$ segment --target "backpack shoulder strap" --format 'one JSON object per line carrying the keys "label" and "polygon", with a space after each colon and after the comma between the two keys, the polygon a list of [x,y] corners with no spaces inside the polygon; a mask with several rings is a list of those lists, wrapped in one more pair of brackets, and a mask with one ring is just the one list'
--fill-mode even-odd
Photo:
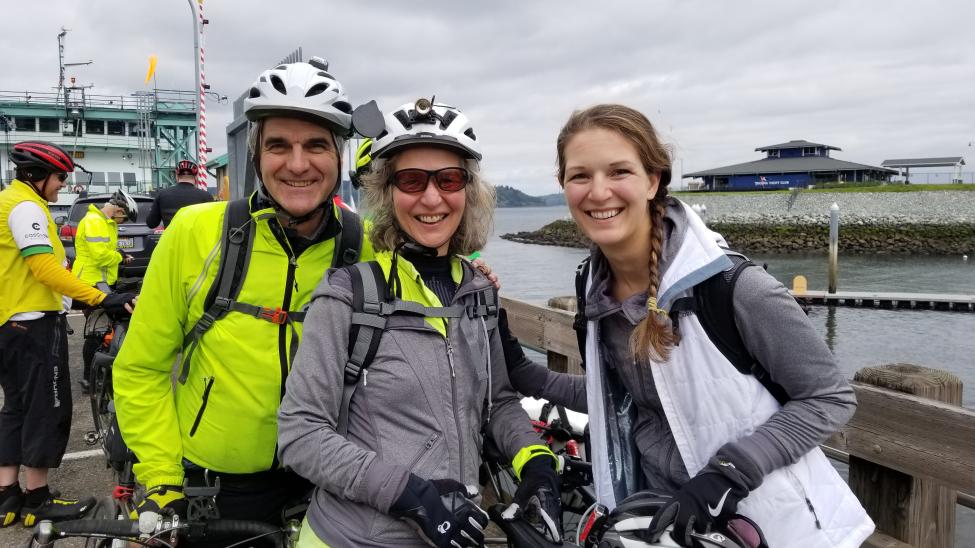
{"label": "backpack shoulder strap", "polygon": [[577,268],[575,278],[576,304],[576,311],[573,322],[573,328],[576,333],[578,348],[582,358],[581,363],[584,369],[586,365],[587,318],[585,317],[586,299],[586,287],[589,275],[591,260],[591,256],[587,256],[580,263]]}
{"label": "backpack shoulder strap", "polygon": [[339,207],[342,229],[333,252],[332,268],[337,268],[354,264],[358,262],[360,257],[364,235],[362,221],[358,214],[344,207]]}
{"label": "backpack shoulder strap", "polygon": [[382,299],[386,292],[387,283],[383,272],[378,262],[370,261],[345,267],[350,273],[353,291],[353,304],[352,323],[349,336],[348,359],[345,365],[343,395],[339,412],[337,431],[343,436],[347,434],[349,409],[352,396],[362,377],[375,357],[388,318],[382,306]]}
{"label": "backpack shoulder strap", "polygon": [[184,338],[181,370],[178,379],[181,384],[186,382],[193,352],[204,333],[218,320],[227,314],[240,291],[241,282],[245,277],[253,244],[253,225],[251,221],[248,198],[243,198],[227,203],[221,236],[220,261],[216,276],[204,300],[204,313]]}
{"label": "backpack shoulder strap", "polygon": [[726,255],[733,263],[732,267],[695,286],[694,295],[699,320],[711,341],[732,364],[743,374],[752,375],[783,405],[790,399],[784,389],[772,381],[766,369],[746,348],[734,320],[734,291],[738,278],[746,268],[758,266],[744,255],[730,250],[725,250]]}

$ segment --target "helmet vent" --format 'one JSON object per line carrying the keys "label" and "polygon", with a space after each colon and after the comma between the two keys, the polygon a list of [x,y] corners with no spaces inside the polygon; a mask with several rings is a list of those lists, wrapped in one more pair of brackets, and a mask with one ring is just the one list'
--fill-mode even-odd
{"label": "helmet vent", "polygon": [[252,87],[250,90],[249,94],[249,98],[256,98],[261,96],[261,94],[260,90],[256,87]]}
{"label": "helmet vent", "polygon": [[374,142],[384,138],[388,135],[388,131],[384,129],[383,129],[381,133],[376,137],[375,136]]}
{"label": "helmet vent", "polygon": [[352,106],[348,103],[343,101],[336,101],[331,105],[336,109],[346,114],[351,114],[352,110]]}
{"label": "helmet vent", "polygon": [[329,73],[324,71],[320,71],[316,74],[319,76],[331,79],[336,79]]}
{"label": "helmet vent", "polygon": [[440,126],[441,130],[446,130],[450,125],[456,118],[457,116],[456,112],[452,110],[447,110],[441,119]]}
{"label": "helmet vent", "polygon": [[305,97],[309,97],[321,94],[322,93],[329,89],[330,85],[327,83],[318,83],[313,86],[306,92]]}
{"label": "helmet vent", "polygon": [[466,135],[471,139],[476,141],[476,137],[474,132],[472,128],[468,128],[464,133]]}
{"label": "helmet vent", "polygon": [[276,75],[271,75],[270,79],[272,86],[279,92],[284,95],[287,95],[287,91],[285,86],[282,80]]}
{"label": "helmet vent", "polygon": [[288,65],[286,64],[282,64],[275,67],[275,70],[286,70],[288,67]]}

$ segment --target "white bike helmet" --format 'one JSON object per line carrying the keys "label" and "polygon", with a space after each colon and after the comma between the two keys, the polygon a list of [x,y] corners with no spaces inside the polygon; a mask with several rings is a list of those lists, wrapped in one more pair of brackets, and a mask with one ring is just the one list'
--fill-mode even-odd
{"label": "white bike helmet", "polygon": [[386,158],[405,147],[413,145],[430,145],[443,146],[453,149],[464,157],[480,161],[482,157],[479,143],[468,118],[457,108],[443,104],[434,103],[432,99],[421,98],[414,103],[408,103],[385,115],[385,129],[373,142],[371,152],[372,158]]}
{"label": "white bike helmet", "polygon": [[136,222],[138,217],[138,204],[126,190],[121,188],[110,197],[109,202],[111,204],[122,209],[126,217],[126,221],[131,222]]}
{"label": "white bike helmet", "polygon": [[324,122],[338,136],[347,138],[352,132],[352,108],[342,84],[327,72],[328,63],[319,57],[313,57],[307,62],[284,64],[263,72],[252,86],[244,103],[244,113],[251,122],[270,116],[281,115],[295,115],[315,121]]}

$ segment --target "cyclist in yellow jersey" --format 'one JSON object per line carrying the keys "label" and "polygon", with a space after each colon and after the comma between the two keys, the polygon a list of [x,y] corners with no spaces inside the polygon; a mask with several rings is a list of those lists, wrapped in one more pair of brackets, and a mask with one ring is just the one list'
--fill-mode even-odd
{"label": "cyclist in yellow jersey", "polygon": [[[275,457],[277,433],[276,414],[302,330],[303,309],[336,254],[344,260],[372,259],[372,249],[362,233],[362,222],[339,211],[332,202],[340,177],[341,152],[351,132],[351,105],[342,84],[330,74],[324,61],[315,57],[308,62],[288,63],[262,73],[249,90],[243,108],[250,122],[249,145],[260,186],[247,200],[245,220],[228,233],[231,239],[252,237],[238,281],[236,295],[208,298],[213,288],[222,286],[224,222],[242,202],[220,202],[190,205],[180,210],[162,236],[146,273],[138,308],[114,366],[114,385],[119,423],[125,442],[138,458],[133,470],[147,491],[139,511],[182,512],[186,505],[182,485],[220,478],[221,489],[215,500],[222,518],[279,521],[282,507],[308,492],[310,485],[292,472],[284,470]],[[358,231],[360,247],[335,253],[350,231]],[[171,367],[181,354],[179,382],[171,383]],[[226,305],[220,312],[211,312],[214,304]]]}
{"label": "cyclist in yellow jersey", "polygon": [[[44,141],[27,141],[15,144],[9,156],[16,166],[16,179],[0,195],[0,360],[0,381],[4,394],[3,408],[0,412],[0,526],[13,525],[22,515],[25,526],[31,526],[39,519],[72,519],[83,515],[93,504],[93,498],[71,499],[55,496],[48,487],[48,470],[59,466],[65,451],[71,424],[72,403],[68,367],[66,321],[63,313],[65,296],[103,307],[112,314],[131,309],[133,294],[106,294],[81,282],[65,269],[65,255],[47,204],[54,201],[75,165],[69,154],[59,146]],[[25,469],[26,491],[22,491],[18,479],[20,467]]]}

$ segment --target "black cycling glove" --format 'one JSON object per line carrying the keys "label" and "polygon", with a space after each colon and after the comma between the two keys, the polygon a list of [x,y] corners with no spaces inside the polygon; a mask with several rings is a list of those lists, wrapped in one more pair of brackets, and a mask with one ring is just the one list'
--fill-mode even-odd
{"label": "black cycling glove", "polygon": [[133,293],[109,293],[99,305],[102,308],[111,316],[115,317],[128,315],[129,313],[125,308],[126,304],[132,305],[132,301],[138,296]]}
{"label": "black cycling glove", "polygon": [[673,501],[659,510],[654,516],[648,528],[652,539],[657,539],[670,524],[675,525],[671,535],[676,542],[682,546],[691,546],[690,532],[706,533],[714,524],[723,522],[735,515],[738,503],[748,495],[748,488],[717,472],[706,472],[696,476],[683,485],[673,497]]}
{"label": "black cycling glove", "polygon": [[542,526],[550,540],[557,542],[561,541],[562,536],[560,478],[556,469],[556,462],[549,453],[531,458],[522,468],[520,474],[521,480],[514,497],[514,503],[518,505],[524,518],[531,522],[537,522]]}
{"label": "black cycling glove", "polygon": [[437,548],[459,548],[481,546],[484,541],[483,531],[489,520],[488,515],[471,499],[477,495],[476,489],[470,488],[459,482],[451,479],[427,480],[411,474],[404,490],[390,508],[390,515],[407,521],[415,527],[423,540]]}

